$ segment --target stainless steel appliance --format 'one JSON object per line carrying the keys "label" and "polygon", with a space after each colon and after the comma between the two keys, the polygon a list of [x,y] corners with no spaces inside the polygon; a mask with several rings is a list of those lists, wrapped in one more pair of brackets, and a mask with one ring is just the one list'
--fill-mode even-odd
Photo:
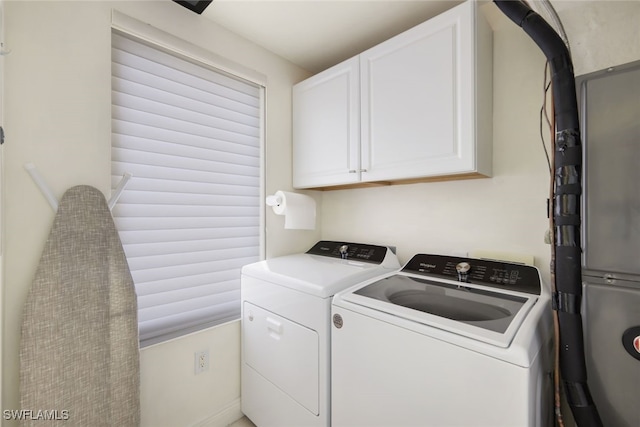
{"label": "stainless steel appliance", "polygon": [[585,162],[583,210],[584,225],[583,284],[583,317],[585,336],[585,350],[589,385],[604,426],[635,427],[640,426],[640,322],[640,61],[583,76],[576,79],[581,110],[582,133],[584,141]]}

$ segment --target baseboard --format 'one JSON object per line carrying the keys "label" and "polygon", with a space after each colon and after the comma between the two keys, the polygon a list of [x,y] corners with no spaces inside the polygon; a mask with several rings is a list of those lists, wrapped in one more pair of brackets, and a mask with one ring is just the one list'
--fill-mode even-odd
{"label": "baseboard", "polygon": [[191,427],[226,427],[243,417],[241,410],[241,403],[240,398],[236,398],[216,413],[192,425]]}

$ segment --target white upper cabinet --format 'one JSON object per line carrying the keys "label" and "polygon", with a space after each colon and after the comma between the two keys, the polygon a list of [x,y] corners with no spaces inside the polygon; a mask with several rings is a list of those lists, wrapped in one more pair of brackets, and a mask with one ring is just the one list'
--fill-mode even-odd
{"label": "white upper cabinet", "polygon": [[293,91],[293,180],[295,188],[303,188],[360,183],[360,122],[359,59],[355,57],[337,65],[294,86]]}
{"label": "white upper cabinet", "polygon": [[356,57],[294,86],[293,183],[295,188],[313,188],[376,182],[392,182],[486,176],[491,175],[492,115],[492,37],[490,28],[473,1],[468,1],[362,53]]}

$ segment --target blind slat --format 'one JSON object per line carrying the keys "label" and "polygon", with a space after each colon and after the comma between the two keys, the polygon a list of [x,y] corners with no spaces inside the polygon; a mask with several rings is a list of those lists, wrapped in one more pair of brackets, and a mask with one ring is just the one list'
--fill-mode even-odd
{"label": "blind slat", "polygon": [[202,310],[209,310],[217,305],[225,305],[234,301],[239,295],[239,290],[234,290],[225,292],[215,293],[202,297],[183,300],[173,301],[166,304],[154,305],[150,307],[139,310],[140,315],[142,322],[154,319],[159,319],[168,316],[170,316]]}
{"label": "blind slat", "polygon": [[163,243],[170,243],[174,244],[181,243],[185,245],[190,242],[217,239],[223,239],[254,236],[258,227],[212,228],[204,228],[200,229],[194,228],[189,229],[183,228],[177,229],[129,231],[125,231],[121,232],[121,239],[124,245],[139,245],[144,244],[149,245]]}
{"label": "blind slat", "polygon": [[177,144],[143,138],[127,136],[121,136],[113,141],[112,146],[122,150],[137,151],[143,153],[151,152],[165,155],[192,158],[197,158],[248,166],[259,166],[259,153],[250,152],[238,153],[212,149],[211,147],[206,148],[189,146],[182,144]]}
{"label": "blind slat", "polygon": [[226,174],[253,176],[259,175],[259,164],[246,165],[215,160],[213,159],[203,159],[156,153],[147,151],[143,152],[135,150],[128,150],[116,148],[112,148],[112,160],[118,162],[126,159],[127,163],[131,163],[177,169],[196,170]]}
{"label": "blind slat", "polygon": [[[240,307],[234,300],[212,306],[189,311],[182,311],[176,314],[168,314],[160,317],[147,319],[146,313],[142,312],[138,315],[143,319],[139,319],[139,332],[141,343],[148,342],[153,343],[160,342],[158,337],[173,337],[181,335],[181,333],[189,333],[207,327],[237,319],[240,315]],[[239,290],[236,297],[239,301]]]}
{"label": "blind slat", "polygon": [[206,171],[187,169],[177,169],[173,168],[122,162],[112,160],[112,174],[118,175],[122,176],[125,172],[131,172],[133,176],[170,182],[177,181],[183,182],[212,183],[243,186],[255,186],[256,176],[245,176],[236,174],[220,173],[215,173],[210,171]]}
{"label": "blind slat", "polygon": [[182,218],[160,217],[151,218],[130,217],[126,218],[117,218],[117,226],[121,234],[130,231],[137,231],[170,229],[174,230],[187,229],[206,229],[229,228],[239,227],[243,229],[247,227],[258,227],[259,223],[258,219],[254,217],[227,217],[221,218],[209,217],[191,218],[187,223]]}
{"label": "blind slat", "polygon": [[[189,103],[185,101],[179,103],[177,99],[167,99],[160,101],[144,98],[142,94],[133,95],[114,91],[112,94],[112,104],[121,107],[131,109],[154,116],[158,116],[162,119],[171,119],[184,122],[191,123],[251,136],[259,136],[260,129],[254,126],[254,117],[247,117],[246,123],[238,119],[228,118],[223,114],[210,105],[208,109],[200,106],[200,103],[193,102]],[[165,104],[170,100],[174,105]]]}
{"label": "blind slat", "polygon": [[[205,112],[214,111],[218,117],[253,125],[251,118],[259,116],[259,106],[251,101],[248,105],[242,98],[232,98],[224,94],[178,84],[174,82],[129,68],[127,73],[120,72],[112,77],[112,89],[116,92],[165,103],[175,106],[182,106],[186,108],[195,108],[195,111]],[[163,85],[163,90],[157,89],[157,85]]]}
{"label": "blind slat", "polygon": [[137,109],[135,105],[124,106],[112,104],[111,114],[113,119],[127,121],[145,126],[172,131],[200,136],[217,138],[234,142],[249,141],[257,138],[259,134],[252,129],[245,133],[246,127],[240,128],[240,126],[224,128],[216,127],[216,123],[209,123],[196,120],[196,118],[192,121],[185,120],[180,117],[172,117],[168,111],[166,115],[162,115]]}
{"label": "blind slat", "polygon": [[259,203],[259,198],[254,196],[228,195],[216,195],[192,193],[166,192],[140,191],[128,191],[126,195],[119,200],[126,205],[130,203],[139,204],[150,204],[191,205],[189,206],[203,205],[208,206],[216,204],[220,206],[243,207],[247,206],[256,207]]}
{"label": "blind slat", "polygon": [[220,239],[194,240],[182,242],[157,242],[150,244],[142,244],[128,245],[128,250],[127,254],[129,259],[138,257],[182,253],[190,251],[196,252],[221,248],[250,247],[255,243],[252,235],[245,237],[237,237]]}
{"label": "blind slat", "polygon": [[202,135],[186,134],[165,129],[146,126],[124,120],[116,120],[112,118],[112,143],[116,146],[126,146],[127,137],[136,137],[149,140],[176,144],[188,147],[198,147],[223,152],[251,155],[258,158],[260,153],[259,148],[255,143],[255,138],[251,137],[246,137],[242,138],[238,137],[233,140],[227,140],[218,138],[214,135]]}
{"label": "blind slat", "polygon": [[112,33],[112,185],[114,189],[124,172],[133,175],[112,212],[126,254],[138,297],[140,338],[142,345],[238,318],[240,311],[240,267],[260,259],[261,207],[261,89],[255,85],[211,69],[196,62],[119,34]]}
{"label": "blind slat", "polygon": [[136,271],[131,271],[135,281],[140,283],[157,281],[166,278],[173,278],[188,277],[192,275],[206,274],[219,269],[224,269],[232,267],[238,269],[238,277],[240,277],[239,273],[242,266],[252,262],[257,261],[257,257],[248,257],[229,260],[212,261],[207,263],[189,264],[178,266],[174,266]]}
{"label": "blind slat", "polygon": [[[198,264],[202,265],[220,261],[233,260],[240,258],[250,258],[259,256],[259,247],[254,247],[214,249],[206,251],[195,251],[170,254],[139,256],[129,259],[129,264],[131,271],[136,273],[147,270],[170,268],[175,266],[192,265]],[[211,266],[216,268],[218,266]]]}
{"label": "blind slat", "polygon": [[[201,194],[218,195],[222,196],[227,195],[231,195],[253,197],[260,197],[259,191],[256,187],[219,183],[191,182],[161,180],[141,177],[137,176],[135,181],[130,181],[126,188],[131,191],[169,192],[173,192]],[[117,186],[123,176],[113,175],[111,183],[113,187]]]}
{"label": "blind slat", "polygon": [[193,286],[186,289],[175,289],[162,292],[155,292],[149,295],[141,296],[139,303],[139,309],[145,309],[151,307],[165,305],[170,305],[179,302],[199,298],[205,298],[214,294],[219,294],[236,291],[237,285],[240,278],[232,277],[226,280],[219,279],[214,285],[210,283],[199,286]]}
{"label": "blind slat", "polygon": [[234,269],[222,270],[210,273],[189,276],[185,278],[175,279],[169,278],[140,284],[138,292],[139,300],[145,298],[149,295],[164,293],[183,289],[186,287],[190,288],[195,287],[207,286],[224,282],[228,282],[237,279],[237,271]]}
{"label": "blind slat", "polygon": [[153,217],[183,217],[190,218],[207,217],[211,216],[216,217],[232,217],[236,216],[243,217],[260,217],[255,207],[206,206],[167,205],[163,204],[127,204],[119,203],[112,211],[115,217],[123,216],[152,218]]}

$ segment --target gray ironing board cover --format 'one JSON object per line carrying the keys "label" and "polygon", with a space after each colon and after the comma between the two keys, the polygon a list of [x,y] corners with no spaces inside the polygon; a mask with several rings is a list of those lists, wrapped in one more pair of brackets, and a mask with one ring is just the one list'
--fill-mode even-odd
{"label": "gray ironing board cover", "polygon": [[24,426],[81,426],[86,427],[139,425],[139,353],[136,296],[134,286],[122,246],[110,212],[103,194],[95,188],[88,186],[77,186],[68,190],[62,198],[24,308],[20,352],[20,409],[32,411],[28,419],[21,421]]}

